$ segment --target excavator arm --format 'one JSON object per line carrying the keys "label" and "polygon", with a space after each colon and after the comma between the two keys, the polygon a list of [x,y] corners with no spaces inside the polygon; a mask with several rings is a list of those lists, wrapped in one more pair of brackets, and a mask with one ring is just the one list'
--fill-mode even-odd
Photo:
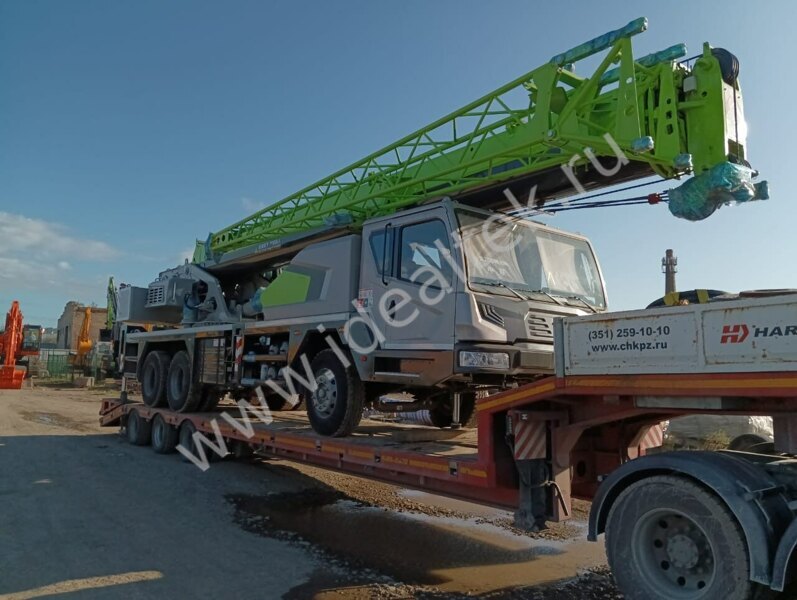
{"label": "excavator arm", "polygon": [[4,329],[0,334],[0,389],[20,389],[27,370],[16,366],[16,361],[21,358],[38,354],[40,347],[41,335],[41,328],[36,325],[23,325],[23,316],[18,301],[14,300],[7,314]]}
{"label": "excavator arm", "polygon": [[84,367],[89,354],[93,347],[93,343],[90,336],[90,332],[92,316],[92,312],[90,307],[84,307],[84,315],[78,336],[75,354],[70,355],[70,362],[75,367]]}
{"label": "excavator arm", "polygon": [[[690,187],[677,201],[697,210],[670,209],[677,216],[693,219],[705,218],[723,202],[766,197],[766,187],[750,183],[755,174],[746,163],[746,130],[738,81],[738,62],[729,52],[706,45],[692,65],[681,59],[687,51],[682,44],[636,59],[631,38],[647,29],[647,20],[643,18],[555,56],[549,62],[373,154],[228,227],[210,235],[205,243],[198,243],[194,262],[217,261],[225,252],[334,224],[357,226],[369,218],[445,196],[493,208],[509,204],[500,190],[509,189],[515,195],[532,192],[535,207],[543,206],[546,200],[654,175],[669,179],[694,173],[702,184]],[[600,54],[600,63],[588,74],[577,74],[575,64]]]}

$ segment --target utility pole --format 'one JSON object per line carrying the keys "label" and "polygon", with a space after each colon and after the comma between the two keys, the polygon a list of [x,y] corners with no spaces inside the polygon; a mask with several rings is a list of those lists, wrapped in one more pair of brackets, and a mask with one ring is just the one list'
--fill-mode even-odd
{"label": "utility pole", "polygon": [[674,256],[672,249],[667,249],[665,255],[662,259],[662,271],[665,275],[665,295],[676,291],[676,284],[675,275],[677,271],[677,257]]}

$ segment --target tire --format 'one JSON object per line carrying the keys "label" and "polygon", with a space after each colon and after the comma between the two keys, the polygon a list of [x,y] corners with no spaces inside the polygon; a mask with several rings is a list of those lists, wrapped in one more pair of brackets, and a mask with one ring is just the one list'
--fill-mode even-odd
{"label": "tire", "polygon": [[157,350],[149,353],[146,358],[143,365],[141,375],[140,382],[143,401],[147,406],[154,407],[163,406],[166,401],[166,384],[169,367],[170,357],[168,353],[164,351]]}
{"label": "tire", "polygon": [[685,478],[667,475],[652,476],[632,484],[620,494],[609,512],[606,529],[606,547],[609,563],[624,598],[631,600],[711,599],[738,600],[754,598],[763,589],[749,580],[749,559],[744,535],[735,518],[717,496]]}
{"label": "tire", "polygon": [[136,409],[130,411],[127,417],[126,432],[129,443],[139,446],[144,446],[150,444],[151,434],[151,423],[147,421],[140,414]]}
{"label": "tire", "polygon": [[235,459],[246,459],[251,458],[254,454],[254,450],[252,446],[248,443],[241,441],[236,441],[231,444],[231,453]]}
{"label": "tire", "polygon": [[733,439],[729,444],[728,449],[730,450],[746,452],[747,451],[751,451],[753,447],[765,444],[769,441],[760,435],[749,433],[745,434],[742,434]]}
{"label": "tire", "polygon": [[201,412],[209,412],[215,409],[225,394],[220,390],[212,386],[203,386],[200,395],[200,400],[196,409]]}
{"label": "tire", "polygon": [[159,413],[153,418],[151,426],[151,436],[152,446],[156,453],[163,454],[174,453],[178,440],[178,430],[166,422]]}
{"label": "tire", "polygon": [[353,366],[344,367],[333,350],[323,350],[312,360],[311,367],[317,390],[307,390],[307,414],[312,427],[318,434],[334,437],[348,436],[360,422],[363,410],[364,390]]}
{"label": "tire", "polygon": [[[184,420],[180,425],[178,431],[178,443],[190,453],[196,455],[196,450],[193,438],[193,434],[196,432],[196,428],[190,420]],[[188,462],[187,458],[181,454],[182,460]]]}
{"label": "tire", "polygon": [[[181,424],[178,431],[178,437],[179,445],[184,447],[190,453],[197,457],[199,453],[193,438],[193,434],[198,430],[190,420],[184,420]],[[223,458],[215,452],[205,446],[203,448],[205,456],[208,462],[215,462]],[[183,462],[189,462],[187,458],[181,454]]]}
{"label": "tire", "polygon": [[[433,425],[440,428],[448,427],[452,425],[454,408],[453,403],[454,399],[452,394],[447,398],[439,402],[428,411]],[[460,425],[465,426],[472,425],[471,421],[474,415],[475,410],[476,396],[474,392],[460,393]]]}
{"label": "tire", "polygon": [[201,391],[200,384],[193,384],[193,371],[191,361],[186,351],[179,351],[174,355],[169,366],[166,387],[166,395],[169,407],[176,412],[190,412],[196,410],[200,402]]}

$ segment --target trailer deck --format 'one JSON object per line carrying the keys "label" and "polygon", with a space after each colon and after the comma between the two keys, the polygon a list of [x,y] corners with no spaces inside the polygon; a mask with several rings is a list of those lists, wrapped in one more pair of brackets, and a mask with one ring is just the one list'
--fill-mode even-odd
{"label": "trailer deck", "polygon": [[[797,374],[793,372],[770,373],[662,374],[549,377],[527,385],[478,400],[477,407],[478,428],[453,430],[364,419],[353,435],[342,439],[323,437],[312,430],[303,411],[271,413],[274,420],[268,424],[230,402],[209,413],[180,413],[116,399],[104,399],[99,422],[104,426],[123,425],[132,409],[149,421],[157,414],[176,428],[188,420],[200,431],[214,440],[214,423],[223,438],[251,444],[259,453],[286,458],[501,507],[517,508],[519,487],[514,461],[545,458],[552,462],[561,501],[549,516],[556,520],[568,518],[571,495],[589,500],[595,495],[599,475],[661,443],[661,420],[689,414],[787,414],[797,412]],[[583,432],[609,425],[601,434],[601,443],[584,445]],[[506,441],[507,418],[514,422],[514,436],[528,438],[525,446],[516,441],[513,449]],[[245,435],[245,419],[250,421],[252,436]],[[569,466],[584,463],[571,474]],[[238,421],[239,429],[226,419]],[[612,431],[618,422],[622,431]],[[521,427],[527,427],[530,433],[521,433]]]}

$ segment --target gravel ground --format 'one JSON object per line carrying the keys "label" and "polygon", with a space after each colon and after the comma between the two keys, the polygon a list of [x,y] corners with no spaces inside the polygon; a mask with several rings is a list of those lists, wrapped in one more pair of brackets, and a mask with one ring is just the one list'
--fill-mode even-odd
{"label": "gravel ground", "polygon": [[[602,547],[583,540],[588,503],[575,503],[573,520],[532,535],[512,527],[511,513],[282,460],[222,461],[203,474],[175,457],[158,456],[148,449],[129,446],[112,430],[96,426],[100,399],[109,391],[43,388],[0,394],[0,492],[6,491],[6,506],[17,518],[0,524],[10,532],[12,545],[0,543],[9,577],[0,577],[0,595],[56,584],[78,586],[84,577],[131,573],[157,573],[160,577],[94,590],[70,590],[75,598],[116,597],[207,597],[211,594],[252,596],[254,592],[290,600],[348,600],[416,598],[443,599],[465,598],[506,599],[620,598],[607,571]],[[204,548],[225,548],[224,555],[199,570],[188,568],[180,557],[186,545],[199,553]],[[130,529],[129,522],[146,516],[165,542],[154,547],[148,530]],[[35,562],[25,560],[44,542],[52,551]],[[231,572],[244,576],[229,582]],[[47,531],[31,524],[46,522]],[[187,506],[179,501],[186,497],[193,499]]]}

